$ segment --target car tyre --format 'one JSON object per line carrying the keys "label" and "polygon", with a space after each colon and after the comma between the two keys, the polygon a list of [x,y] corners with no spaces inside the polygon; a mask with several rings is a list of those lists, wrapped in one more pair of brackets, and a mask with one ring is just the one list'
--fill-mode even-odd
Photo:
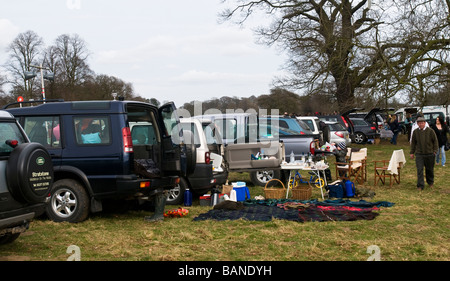
{"label": "car tyre", "polygon": [[63,179],[55,182],[51,194],[51,198],[46,210],[48,217],[55,222],[68,222],[75,223],[83,221],[89,216],[89,197],[85,189],[78,181],[71,179]]}
{"label": "car tyre", "polygon": [[189,188],[187,181],[184,178],[180,177],[180,183],[174,188],[170,190],[169,191],[167,198],[166,204],[169,205],[179,205],[183,203],[184,199],[184,193],[187,188]]}
{"label": "car tyre", "polygon": [[259,186],[265,186],[268,181],[272,179],[279,179],[281,178],[281,174],[279,170],[259,170],[261,171],[252,172],[250,173],[250,177],[253,184]]}
{"label": "car tyre", "polygon": [[360,144],[364,143],[366,141],[366,137],[364,133],[360,132],[356,132],[358,133],[355,133],[355,143]]}

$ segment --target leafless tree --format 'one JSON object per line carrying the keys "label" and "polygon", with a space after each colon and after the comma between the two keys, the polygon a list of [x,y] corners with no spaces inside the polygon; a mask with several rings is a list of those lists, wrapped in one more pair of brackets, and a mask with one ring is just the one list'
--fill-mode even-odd
{"label": "leafless tree", "polygon": [[48,59],[46,61],[52,65],[48,65],[53,68],[59,84],[63,86],[67,92],[67,96],[62,97],[68,99],[79,99],[81,98],[76,96],[76,91],[77,87],[83,84],[89,78],[94,75],[87,62],[89,54],[85,41],[76,34],[72,35],[64,34],[57,37],[55,44],[48,49],[47,55]]}
{"label": "leafless tree", "polygon": [[449,1],[409,0],[355,0],[262,0],[258,1],[234,0],[233,8],[224,10],[220,17],[224,20],[237,19],[237,24],[244,24],[253,13],[263,12],[265,17],[272,19],[272,24],[259,27],[256,32],[262,44],[277,45],[288,52],[289,58],[285,68],[292,74],[288,77],[283,77],[278,80],[278,84],[285,87],[305,90],[309,94],[313,93],[332,91],[341,112],[355,105],[355,91],[368,88],[372,96],[388,86],[390,97],[409,87],[416,87],[418,83],[414,81],[423,63],[434,63],[427,75],[437,73],[448,66],[448,47],[450,43],[449,28]]}
{"label": "leafless tree", "polygon": [[39,64],[38,60],[43,44],[43,39],[33,31],[28,31],[19,34],[8,47],[9,60],[5,67],[11,75],[11,82],[13,87],[13,91],[18,95],[23,95],[25,99],[33,98],[33,86],[36,87],[35,83],[33,79],[25,80],[25,72],[34,70],[29,66],[32,65]]}

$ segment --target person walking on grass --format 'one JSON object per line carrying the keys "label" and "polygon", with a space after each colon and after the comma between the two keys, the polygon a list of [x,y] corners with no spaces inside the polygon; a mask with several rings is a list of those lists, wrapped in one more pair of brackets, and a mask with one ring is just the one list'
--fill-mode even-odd
{"label": "person walking on grass", "polygon": [[415,158],[417,173],[417,187],[420,191],[424,189],[424,176],[423,171],[425,167],[426,181],[430,188],[432,188],[434,183],[434,167],[435,159],[438,149],[438,140],[436,134],[433,129],[429,127],[425,127],[426,120],[422,117],[419,117],[417,120],[418,128],[413,131],[411,140],[410,151],[410,158],[413,159]]}
{"label": "person walking on grass", "polygon": [[432,128],[435,132],[438,139],[439,147],[439,148],[436,155],[436,164],[439,164],[439,158],[441,158],[441,162],[442,166],[445,166],[446,158],[445,150],[445,146],[447,142],[447,134],[449,130],[445,122],[442,118],[442,117],[438,116],[436,119],[435,124],[432,125]]}

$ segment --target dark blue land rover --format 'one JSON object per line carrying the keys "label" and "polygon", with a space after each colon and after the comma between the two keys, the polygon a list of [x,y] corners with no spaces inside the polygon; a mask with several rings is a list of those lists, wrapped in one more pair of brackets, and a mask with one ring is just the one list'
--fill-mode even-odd
{"label": "dark blue land rover", "polygon": [[104,201],[110,199],[150,199],[160,196],[179,183],[179,177],[191,173],[195,166],[195,161],[191,156],[195,154],[183,143],[181,130],[178,126],[178,119],[175,114],[175,106],[171,103],[158,108],[150,104],[132,101],[78,101],[68,102],[47,100],[45,103],[17,108],[10,108],[11,104],[4,107],[15,116],[28,135],[31,141],[41,143],[49,152],[53,160],[55,182],[52,189],[50,202],[46,211],[48,216],[55,221],[79,222],[85,220],[91,212],[98,212],[102,210]]}

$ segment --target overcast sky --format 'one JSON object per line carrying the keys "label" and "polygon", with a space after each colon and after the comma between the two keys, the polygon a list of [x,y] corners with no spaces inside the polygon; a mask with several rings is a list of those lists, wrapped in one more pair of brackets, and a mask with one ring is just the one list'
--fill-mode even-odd
{"label": "overcast sky", "polygon": [[280,69],[285,59],[274,47],[270,48],[255,43],[256,39],[250,25],[242,29],[230,23],[218,24],[218,13],[230,4],[221,4],[219,0],[173,0],[169,1],[141,0],[32,0],[12,1],[0,0],[0,64],[5,64],[5,48],[19,33],[32,30],[42,37],[46,45],[52,45],[57,36],[64,34],[77,34],[86,41],[88,49],[91,53],[88,63],[95,73],[115,76],[133,84],[136,93],[147,98],[157,98],[160,102],[175,101],[178,107],[192,100],[206,101],[214,97],[229,96],[247,97],[253,95],[257,96],[270,93],[273,78],[281,73]]}

